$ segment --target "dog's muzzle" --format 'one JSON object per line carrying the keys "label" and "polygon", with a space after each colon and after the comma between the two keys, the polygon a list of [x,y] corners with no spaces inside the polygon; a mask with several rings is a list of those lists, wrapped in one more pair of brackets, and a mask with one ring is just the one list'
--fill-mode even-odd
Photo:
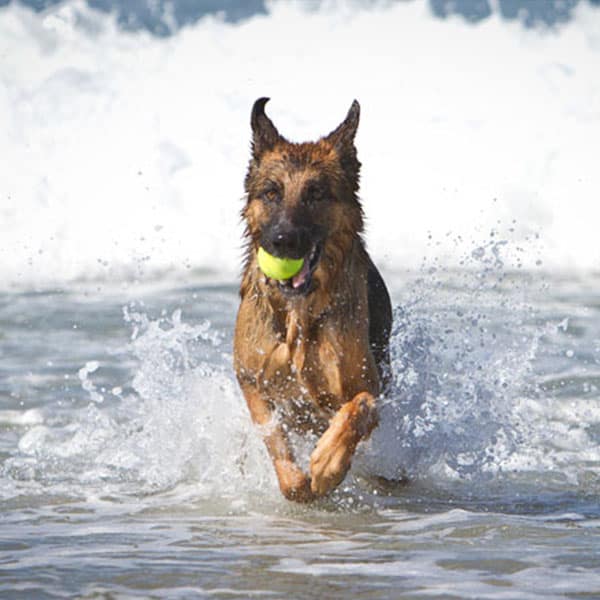
{"label": "dog's muzzle", "polygon": [[313,275],[321,255],[322,246],[319,233],[312,228],[300,226],[293,226],[285,222],[281,222],[266,230],[261,237],[261,246],[268,252],[274,256],[282,258],[304,259],[303,267],[296,275],[289,279],[277,281],[277,285],[284,294],[289,296],[306,295],[314,289],[313,282]]}
{"label": "dog's muzzle", "polygon": [[304,258],[304,263],[301,271],[291,278],[286,280],[276,281],[279,288],[286,296],[307,295],[314,289],[313,280],[313,275],[319,261],[321,254],[321,244],[315,244]]}

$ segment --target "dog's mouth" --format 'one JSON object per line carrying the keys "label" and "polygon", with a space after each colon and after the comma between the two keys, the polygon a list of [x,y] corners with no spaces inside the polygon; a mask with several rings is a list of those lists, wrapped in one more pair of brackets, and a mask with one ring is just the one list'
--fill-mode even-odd
{"label": "dog's mouth", "polygon": [[287,296],[297,296],[306,295],[313,290],[313,275],[320,258],[322,249],[321,244],[317,243],[312,248],[309,253],[305,256],[302,269],[294,276],[289,279],[283,280],[277,280],[277,284],[280,290]]}

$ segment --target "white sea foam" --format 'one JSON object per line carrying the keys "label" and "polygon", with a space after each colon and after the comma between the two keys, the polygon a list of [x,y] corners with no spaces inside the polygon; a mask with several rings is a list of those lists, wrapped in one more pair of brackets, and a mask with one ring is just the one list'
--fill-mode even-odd
{"label": "white sea foam", "polygon": [[42,423],[44,419],[42,413],[37,409],[29,409],[24,411],[12,410],[0,410],[0,425],[8,425],[25,426],[36,425]]}
{"label": "white sea foam", "polygon": [[[354,97],[362,102],[363,115],[357,141],[363,165],[362,192],[368,217],[368,241],[376,259],[390,270],[412,267],[427,255],[455,265],[465,246],[478,245],[499,222],[524,249],[521,262],[528,267],[540,259],[547,268],[600,268],[600,247],[597,243],[600,135],[600,11],[580,5],[573,21],[553,31],[526,29],[495,16],[475,26],[457,18],[435,20],[424,3],[375,4],[361,9],[357,3],[325,3],[317,10],[306,10],[298,3],[272,2],[268,14],[230,25],[210,16],[166,39],[119,30],[111,17],[90,11],[82,2],[72,2],[40,15],[16,4],[0,9],[0,274],[3,286],[39,286],[89,278],[122,279],[198,268],[231,278],[238,270],[242,181],[249,150],[249,109],[254,99],[265,94],[273,98],[268,110],[284,134],[294,140],[313,139],[337,126]],[[539,233],[541,249],[525,245]]]}

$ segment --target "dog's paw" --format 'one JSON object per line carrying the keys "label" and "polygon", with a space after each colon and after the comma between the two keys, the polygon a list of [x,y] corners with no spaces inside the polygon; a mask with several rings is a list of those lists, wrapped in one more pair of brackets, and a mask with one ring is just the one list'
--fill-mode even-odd
{"label": "dog's paw", "polygon": [[350,466],[356,446],[361,439],[369,435],[371,431],[377,423],[377,416],[374,397],[366,392],[357,395],[352,401],[344,405],[333,417],[328,428],[317,443],[310,460],[311,490],[317,496],[325,495],[334,489],[344,478]]}
{"label": "dog's paw", "polygon": [[281,492],[286,499],[298,502],[309,502],[314,500],[314,495],[311,490],[310,479],[296,464],[288,460],[277,460],[275,463],[275,468],[277,475]]}

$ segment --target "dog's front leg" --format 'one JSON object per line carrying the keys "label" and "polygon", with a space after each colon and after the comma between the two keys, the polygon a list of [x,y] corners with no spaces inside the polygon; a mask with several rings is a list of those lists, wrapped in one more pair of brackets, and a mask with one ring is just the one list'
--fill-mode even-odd
{"label": "dog's front leg", "polygon": [[311,456],[310,462],[311,484],[311,491],[317,496],[322,496],[333,490],[344,478],[350,466],[356,447],[360,440],[367,438],[378,422],[378,418],[375,398],[369,392],[361,392],[341,407],[331,420],[328,428],[319,440]]}
{"label": "dog's front leg", "polygon": [[263,438],[273,463],[277,475],[280,488],[282,493],[287,499],[299,502],[309,502],[315,498],[311,490],[309,478],[296,463],[286,433],[281,425],[276,422],[270,403],[258,390],[251,385],[243,385],[242,387],[253,421],[263,429]]}

